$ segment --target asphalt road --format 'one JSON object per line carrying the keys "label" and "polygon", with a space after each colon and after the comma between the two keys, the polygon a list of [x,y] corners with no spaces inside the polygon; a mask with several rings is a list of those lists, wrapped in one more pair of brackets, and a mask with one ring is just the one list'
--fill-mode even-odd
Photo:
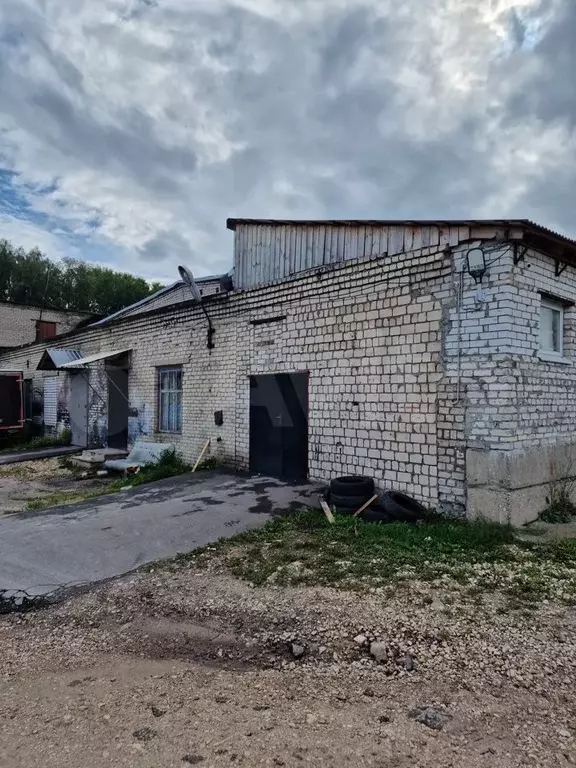
{"label": "asphalt road", "polygon": [[272,515],[285,513],[307,503],[316,505],[318,490],[314,485],[291,485],[275,479],[212,472],[186,475],[76,504],[0,518],[0,589],[26,590],[31,594],[43,594],[62,586],[73,586],[97,581],[126,573],[145,563],[204,546],[224,536],[229,536],[263,525]]}

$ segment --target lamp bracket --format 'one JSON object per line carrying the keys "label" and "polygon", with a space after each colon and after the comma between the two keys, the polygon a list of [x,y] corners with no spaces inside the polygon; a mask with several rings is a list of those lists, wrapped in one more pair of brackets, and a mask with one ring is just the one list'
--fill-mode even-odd
{"label": "lamp bracket", "polygon": [[515,242],[513,246],[513,253],[514,251],[513,262],[516,266],[520,261],[523,261],[528,251],[528,246],[519,244]]}

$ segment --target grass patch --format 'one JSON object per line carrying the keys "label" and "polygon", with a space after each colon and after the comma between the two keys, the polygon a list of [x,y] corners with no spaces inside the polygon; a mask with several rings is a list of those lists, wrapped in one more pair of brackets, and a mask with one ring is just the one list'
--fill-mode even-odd
{"label": "grass patch", "polygon": [[357,521],[347,516],[337,516],[335,525],[330,525],[321,513],[311,510],[305,510],[295,515],[270,522],[261,529],[242,535],[235,540],[244,543],[247,556],[232,557],[231,567],[238,575],[249,577],[254,583],[261,584],[285,565],[296,562],[302,564],[277,575],[277,584],[286,581],[307,581],[307,571],[313,571],[315,583],[328,583],[349,579],[385,580],[413,572],[423,578],[435,578],[438,563],[455,566],[468,562],[483,562],[489,559],[511,560],[508,546],[514,542],[514,532],[512,528],[487,522],[462,523],[451,520],[417,525],[398,523],[382,525]]}
{"label": "grass patch", "polygon": [[143,465],[138,473],[127,479],[126,484],[135,485],[139,485],[164,479],[186,473],[191,471],[192,467],[186,462],[175,452],[168,449],[162,453],[157,461]]}
{"label": "grass patch", "polygon": [[201,462],[198,466],[196,471],[211,471],[220,467],[220,463],[216,457],[208,457]]}
{"label": "grass patch", "polygon": [[576,506],[572,501],[569,495],[565,492],[561,491],[550,499],[547,507],[539,515],[540,520],[547,523],[570,523],[576,516]]}
{"label": "grass patch", "polygon": [[84,500],[93,496],[110,492],[107,488],[96,492],[90,492],[86,490],[61,491],[48,494],[30,501],[27,505],[27,510],[39,510]]}
{"label": "grass patch", "polygon": [[539,525],[535,523],[531,523],[523,526],[520,531],[523,535],[536,537],[545,535],[548,529],[544,526]]}
{"label": "grass patch", "polygon": [[538,515],[543,522],[552,523],[569,523],[576,514],[576,506],[572,500],[576,491],[576,467],[573,466],[570,454],[566,453],[560,467],[553,463],[551,467],[552,475],[546,500],[546,508]]}
{"label": "grass patch", "polygon": [[27,509],[31,511],[40,510],[67,504],[79,502],[119,492],[124,488],[133,484],[128,478],[119,478],[99,488],[82,488],[80,484],[78,489],[63,491],[57,491],[34,499],[27,504]]}
{"label": "grass patch", "polygon": [[530,595],[569,599],[576,598],[576,541],[568,539],[546,543],[518,541],[513,527],[486,521],[462,521],[443,518],[415,525],[396,523],[384,525],[355,521],[350,517],[338,516],[334,525],[330,525],[322,514],[314,510],[304,510],[296,514],[272,521],[260,529],[220,542],[216,548],[200,556],[220,556],[234,575],[256,584],[311,584],[330,585],[353,589],[408,583],[412,580],[458,582],[476,595],[486,590],[503,589],[511,595],[525,596]]}
{"label": "grass patch", "polygon": [[99,488],[80,488],[69,491],[60,491],[37,498],[28,503],[27,510],[39,510],[60,505],[82,501],[118,492],[127,487],[137,486],[179,475],[190,471],[191,466],[183,460],[174,451],[166,450],[160,456],[157,462],[153,462],[143,465],[138,473],[129,477],[120,477]]}
{"label": "grass patch", "polygon": [[58,465],[61,469],[69,472],[73,476],[80,476],[84,470],[74,462],[73,458],[68,455],[64,455],[57,458]]}

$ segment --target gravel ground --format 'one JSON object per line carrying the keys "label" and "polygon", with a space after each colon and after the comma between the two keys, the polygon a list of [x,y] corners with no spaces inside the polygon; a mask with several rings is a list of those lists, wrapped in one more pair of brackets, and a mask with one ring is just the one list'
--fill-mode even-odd
{"label": "gravel ground", "polygon": [[74,473],[61,465],[59,458],[46,459],[23,462],[0,466],[0,514],[12,514],[24,511],[30,501],[57,492],[80,491],[87,489],[105,488],[107,480],[96,479],[78,480]]}
{"label": "gravel ground", "polygon": [[155,568],[102,586],[40,612],[0,617],[0,723],[0,767],[142,766],[152,768],[200,764],[208,766],[465,766],[575,766],[576,610],[553,602],[514,608],[499,595],[466,597],[456,587],[414,583],[390,593],[380,590],[364,595],[316,587],[254,588],[227,575],[217,564],[200,570],[191,563]]}

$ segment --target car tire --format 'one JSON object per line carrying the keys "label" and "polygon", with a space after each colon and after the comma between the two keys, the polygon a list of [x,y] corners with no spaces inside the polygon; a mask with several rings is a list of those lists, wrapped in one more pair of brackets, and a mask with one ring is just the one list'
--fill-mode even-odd
{"label": "car tire", "polygon": [[330,483],[330,489],[333,496],[342,497],[350,496],[353,497],[363,497],[366,502],[374,493],[374,480],[370,477],[350,475],[352,476],[345,476],[332,479]]}
{"label": "car tire", "polygon": [[339,512],[346,514],[352,514],[364,505],[372,496],[340,496],[333,493],[332,492],[330,501],[333,507]]}
{"label": "car tire", "polygon": [[365,522],[378,523],[387,523],[391,522],[391,519],[387,512],[385,512],[379,504],[373,508],[371,507],[367,509],[362,513],[361,517]]}
{"label": "car tire", "polygon": [[381,503],[382,509],[393,519],[408,522],[414,522],[424,518],[426,514],[426,509],[420,502],[405,494],[393,491],[388,491],[382,495]]}

